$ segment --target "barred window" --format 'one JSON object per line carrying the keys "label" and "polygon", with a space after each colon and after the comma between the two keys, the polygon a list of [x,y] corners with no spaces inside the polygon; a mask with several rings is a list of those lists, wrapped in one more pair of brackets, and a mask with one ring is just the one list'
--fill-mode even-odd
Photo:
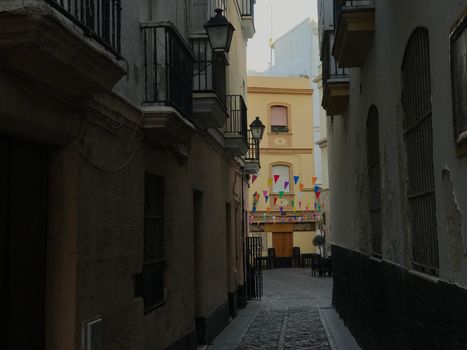
{"label": "barred window", "polygon": [[407,194],[409,209],[409,217],[412,246],[412,265],[416,270],[437,275],[439,266],[436,213],[436,204],[433,159],[433,142],[430,67],[429,42],[428,30],[424,28],[418,28],[412,34],[407,45],[402,65],[402,101],[404,112],[403,122],[405,146],[406,150],[408,187]]}
{"label": "barred window", "polygon": [[140,289],[138,294],[143,297],[144,303],[144,309],[146,313],[160,306],[164,303],[164,272],[166,263],[164,249],[164,182],[163,178],[146,172],[145,179],[145,193],[144,216],[144,245],[143,270],[140,279]]}
{"label": "barred window", "polygon": [[381,212],[381,198],[380,175],[379,135],[379,129],[378,112],[376,107],[372,106],[370,109],[367,122],[367,163],[369,183],[369,208],[370,222],[371,244],[371,251],[372,255],[381,258],[382,252],[382,235]]}
{"label": "barred window", "polygon": [[452,92],[453,98],[453,106],[455,133],[456,142],[459,144],[463,143],[467,143],[467,29],[467,9],[466,9],[463,16],[454,29],[450,37],[451,47],[450,57],[451,57]]}

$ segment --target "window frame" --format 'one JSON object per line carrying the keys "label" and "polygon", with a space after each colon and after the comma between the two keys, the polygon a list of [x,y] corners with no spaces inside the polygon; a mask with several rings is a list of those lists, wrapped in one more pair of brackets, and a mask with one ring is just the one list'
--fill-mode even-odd
{"label": "window frame", "polygon": [[294,187],[293,180],[291,180],[293,175],[293,165],[289,163],[285,162],[275,162],[270,164],[270,177],[272,180],[272,184],[270,187],[270,193],[273,194],[278,195],[280,191],[276,192],[274,192],[274,184],[275,186],[274,179],[274,173],[273,171],[275,166],[281,166],[288,167],[289,171],[288,173],[289,177],[288,181],[289,183],[288,189],[289,189],[287,193],[284,189],[284,195],[289,195],[294,193]]}
{"label": "window frame", "polygon": [[[291,129],[291,120],[290,116],[291,110],[290,105],[284,103],[276,102],[277,103],[272,103],[268,105],[269,125],[269,132],[272,133],[289,133]],[[274,107],[280,107],[285,108],[286,114],[286,120],[287,124],[284,128],[284,126],[277,126],[279,125],[274,126],[272,123],[272,111]]]}
{"label": "window frame", "polygon": [[458,20],[452,28],[451,33],[449,38],[450,42],[450,63],[451,85],[451,94],[453,118],[454,138],[455,144],[459,147],[463,147],[461,154],[467,154],[467,127],[461,127],[462,123],[467,124],[467,114],[462,116],[458,110],[458,106],[457,102],[459,98],[458,95],[458,88],[455,77],[457,76],[455,69],[455,63],[453,58],[455,47],[455,42],[463,35],[467,35],[467,7]]}

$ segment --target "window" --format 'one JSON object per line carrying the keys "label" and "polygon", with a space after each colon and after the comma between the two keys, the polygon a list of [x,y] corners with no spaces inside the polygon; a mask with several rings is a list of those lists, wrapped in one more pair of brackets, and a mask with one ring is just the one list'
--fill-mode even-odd
{"label": "window", "polygon": [[379,130],[378,113],[376,107],[372,106],[370,109],[367,122],[367,162],[369,185],[369,210],[370,222],[371,244],[371,253],[375,256],[380,258],[382,254],[382,237],[381,214],[381,199],[380,176],[379,136]]}
{"label": "window", "polygon": [[164,181],[161,177],[146,173],[145,178],[145,193],[144,216],[144,245],[143,270],[140,278],[138,295],[143,297],[144,303],[144,309],[146,313],[162,305],[164,301],[164,275],[165,265],[164,242]]}
{"label": "window", "polygon": [[455,134],[456,141],[458,144],[467,143],[467,29],[467,8],[462,18],[456,26],[451,35],[451,71],[453,102],[453,107]]}
{"label": "window", "polygon": [[412,34],[407,45],[402,66],[402,103],[404,111],[403,122],[407,164],[407,178],[408,182],[407,195],[409,210],[409,220],[412,244],[412,264],[415,269],[432,274],[437,274],[439,265],[437,233],[435,188],[433,161],[433,144],[430,67],[429,43],[428,30],[424,28],[418,28]]}
{"label": "window", "polygon": [[[273,190],[274,193],[279,193],[280,191],[284,191],[284,193],[290,193],[290,167],[286,165],[274,165],[272,168]],[[289,183],[287,187],[285,189],[284,186],[285,181]],[[279,176],[279,177],[276,183],[274,180],[275,176]]]}
{"label": "window", "polygon": [[271,132],[287,132],[288,130],[288,111],[287,107],[283,106],[272,106],[271,109]]}

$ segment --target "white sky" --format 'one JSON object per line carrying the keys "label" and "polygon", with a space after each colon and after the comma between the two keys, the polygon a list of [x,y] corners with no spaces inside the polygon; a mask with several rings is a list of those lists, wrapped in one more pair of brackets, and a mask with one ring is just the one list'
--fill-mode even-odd
{"label": "white sky", "polygon": [[255,7],[255,23],[256,33],[253,38],[248,41],[247,54],[247,65],[249,69],[261,72],[268,68],[270,60],[270,56],[269,39],[273,41],[294,27],[308,17],[317,20],[317,4],[316,0],[257,0]]}

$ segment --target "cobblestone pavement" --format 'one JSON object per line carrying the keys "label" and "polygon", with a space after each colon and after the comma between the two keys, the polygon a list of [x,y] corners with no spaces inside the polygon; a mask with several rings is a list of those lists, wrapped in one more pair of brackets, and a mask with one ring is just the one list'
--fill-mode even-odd
{"label": "cobblestone pavement", "polygon": [[[216,340],[214,340],[214,349],[259,350],[295,349],[299,350],[303,349],[326,350],[330,349],[330,345],[318,311],[318,307],[329,307],[331,303],[332,285],[332,278],[311,277],[309,269],[277,269],[264,271],[263,275],[264,281],[264,295],[262,300],[249,302],[248,308],[255,310],[242,330],[237,329],[238,334],[236,340],[229,343],[225,341],[223,346],[216,346]],[[230,325],[225,329],[228,334]]]}

